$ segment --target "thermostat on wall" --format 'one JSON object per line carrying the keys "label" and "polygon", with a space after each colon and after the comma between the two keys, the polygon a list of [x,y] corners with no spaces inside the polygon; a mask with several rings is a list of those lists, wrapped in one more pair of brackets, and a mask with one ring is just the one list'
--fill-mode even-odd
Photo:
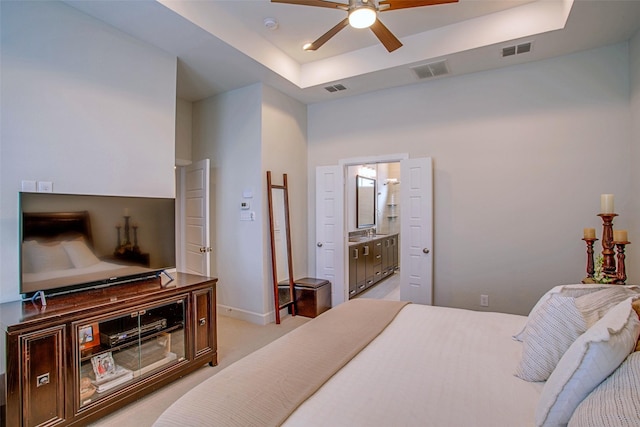
{"label": "thermostat on wall", "polygon": [[249,202],[247,202],[243,201],[242,203],[241,201],[241,209],[244,210],[249,210],[250,208],[251,207]]}

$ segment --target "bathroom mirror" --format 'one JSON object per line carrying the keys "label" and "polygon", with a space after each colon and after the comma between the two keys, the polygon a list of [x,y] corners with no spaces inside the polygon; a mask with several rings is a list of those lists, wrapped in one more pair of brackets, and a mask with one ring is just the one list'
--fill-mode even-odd
{"label": "bathroom mirror", "polygon": [[375,179],[357,175],[356,178],[356,208],[357,228],[365,228],[375,226]]}
{"label": "bathroom mirror", "polygon": [[274,300],[276,323],[280,324],[280,310],[290,306],[291,315],[295,315],[294,286],[291,245],[287,180],[287,175],[283,173],[283,185],[273,185],[271,175],[271,171],[267,171],[267,188],[270,226],[272,271],[274,294]]}

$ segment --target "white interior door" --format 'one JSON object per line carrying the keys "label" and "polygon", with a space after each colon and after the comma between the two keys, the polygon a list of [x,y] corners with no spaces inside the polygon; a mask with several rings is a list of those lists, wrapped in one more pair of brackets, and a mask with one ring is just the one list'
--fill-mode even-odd
{"label": "white interior door", "polygon": [[345,302],[345,288],[344,279],[345,273],[344,250],[344,229],[343,200],[344,196],[343,177],[343,168],[338,166],[322,166],[316,168],[316,275],[320,278],[329,280],[332,284],[332,307]]}
{"label": "white interior door", "polygon": [[182,234],[184,242],[183,251],[183,263],[178,269],[183,272],[209,276],[211,268],[210,264],[211,252],[209,227],[210,223],[209,200],[209,191],[210,163],[209,159],[205,159],[182,168],[180,172],[179,203],[184,208],[181,216]]}
{"label": "white interior door", "polygon": [[433,296],[433,178],[431,158],[416,158],[401,160],[401,204],[402,208],[401,219],[400,254],[400,272],[401,276],[400,295],[401,300],[424,304],[431,305]]}

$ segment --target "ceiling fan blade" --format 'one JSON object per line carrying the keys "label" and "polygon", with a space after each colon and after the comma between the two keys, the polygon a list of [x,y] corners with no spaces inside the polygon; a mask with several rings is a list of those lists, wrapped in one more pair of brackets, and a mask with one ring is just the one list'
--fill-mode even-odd
{"label": "ceiling fan blade", "polygon": [[311,43],[309,47],[305,48],[305,50],[316,50],[329,40],[331,38],[337,34],[337,33],[348,25],[348,18],[345,19],[332,28],[312,43]]}
{"label": "ceiling fan blade", "polygon": [[317,0],[271,0],[271,2],[276,3],[281,3],[299,5],[320,7],[337,9],[348,10],[348,6],[347,4],[329,1]]}
{"label": "ceiling fan blade", "polygon": [[378,18],[370,28],[385,47],[390,53],[402,46],[402,44],[391,32],[388,28],[381,23]]}
{"label": "ceiling fan blade", "polygon": [[442,4],[453,3],[458,2],[458,0],[381,0],[379,3],[379,11],[385,11],[409,8],[427,6]]}

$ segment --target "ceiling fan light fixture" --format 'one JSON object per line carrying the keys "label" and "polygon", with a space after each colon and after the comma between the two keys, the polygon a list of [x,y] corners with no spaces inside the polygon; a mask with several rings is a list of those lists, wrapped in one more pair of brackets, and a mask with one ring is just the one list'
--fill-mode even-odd
{"label": "ceiling fan light fixture", "polygon": [[361,5],[351,10],[348,15],[349,23],[352,27],[361,29],[370,27],[376,21],[377,17],[377,13],[374,7],[367,3],[362,2]]}

